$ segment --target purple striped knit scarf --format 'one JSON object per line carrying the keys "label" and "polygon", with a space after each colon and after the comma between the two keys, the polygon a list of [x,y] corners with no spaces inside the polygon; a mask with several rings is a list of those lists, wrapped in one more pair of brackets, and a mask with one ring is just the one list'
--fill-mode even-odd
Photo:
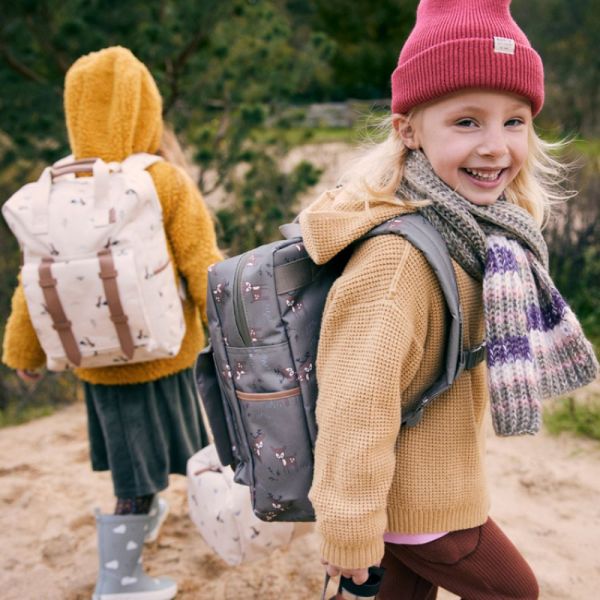
{"label": "purple striped knit scarf", "polygon": [[525,210],[501,199],[489,207],[474,205],[447,186],[434,172],[427,158],[420,152],[411,152],[407,160],[404,178],[397,195],[414,200],[428,199],[432,203],[419,210],[442,235],[453,258],[472,276],[483,281],[483,293],[487,348],[487,358],[492,418],[496,434],[506,436],[538,432],[541,425],[541,401],[570,392],[593,381],[598,374],[598,363],[591,345],[584,335],[575,315],[555,287],[548,273],[547,249],[539,228]]}

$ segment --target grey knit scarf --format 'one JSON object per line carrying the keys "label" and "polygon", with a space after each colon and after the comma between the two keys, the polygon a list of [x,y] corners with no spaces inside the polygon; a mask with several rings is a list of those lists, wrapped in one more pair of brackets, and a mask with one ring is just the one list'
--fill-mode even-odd
{"label": "grey knit scarf", "polygon": [[481,206],[473,204],[454,191],[437,176],[423,153],[415,150],[407,157],[404,178],[398,190],[399,197],[414,200],[430,200],[431,204],[419,209],[438,231],[446,242],[451,256],[473,277],[483,282],[483,293],[486,334],[488,374],[493,424],[497,435],[514,435],[537,432],[541,424],[541,401],[574,390],[594,380],[598,372],[598,361],[575,316],[555,287],[548,273],[548,251],[539,227],[525,210],[500,198],[493,205]]}

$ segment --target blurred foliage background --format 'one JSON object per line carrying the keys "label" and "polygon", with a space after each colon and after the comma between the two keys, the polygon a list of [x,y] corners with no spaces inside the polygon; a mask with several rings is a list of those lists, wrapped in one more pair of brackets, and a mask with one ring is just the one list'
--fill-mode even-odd
{"label": "blurred foliage background", "polygon": [[[280,163],[293,146],[318,135],[306,123],[307,108],[316,103],[358,100],[388,110],[389,80],[401,46],[413,26],[417,0],[204,0],[200,2],[131,0],[125,4],[106,0],[14,0],[3,5],[0,38],[0,196],[2,202],[26,182],[36,178],[44,166],[68,153],[62,108],[62,84],[69,65],[81,55],[114,44],[129,47],[153,72],[164,98],[164,117],[187,150],[198,185],[208,200],[218,192],[227,200],[216,205],[215,214],[221,245],[232,254],[277,237],[277,226],[293,217],[298,197],[318,181],[320,170],[306,160],[285,171]],[[545,231],[551,247],[553,275],[597,344],[600,340],[600,255],[598,194],[600,190],[600,115],[598,104],[600,57],[597,48],[600,14],[599,0],[513,0],[511,11],[545,61],[547,101],[538,123],[542,136],[553,139],[568,136],[575,138],[564,158],[578,162],[569,185],[580,193],[560,210]],[[77,387],[70,376],[51,376],[34,390],[25,387],[10,371],[0,366],[0,425],[43,413],[48,407],[73,400]],[[17,245],[4,223],[0,220],[0,336],[8,315],[19,262]],[[352,125],[342,125],[338,139],[353,139]]]}

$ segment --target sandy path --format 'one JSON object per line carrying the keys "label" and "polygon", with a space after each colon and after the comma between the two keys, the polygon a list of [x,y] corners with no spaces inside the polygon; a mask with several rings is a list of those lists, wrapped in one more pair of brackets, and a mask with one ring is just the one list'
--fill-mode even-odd
{"label": "sandy path", "polygon": [[[71,600],[90,598],[96,571],[95,536],[92,509],[95,504],[108,511],[113,507],[109,475],[92,473],[89,466],[84,409],[80,403],[47,418],[0,431],[0,529],[2,536],[0,567],[0,597],[4,600]],[[492,515],[506,530],[528,558],[539,577],[543,599],[590,600],[600,597],[600,443],[564,436],[553,438],[544,433],[534,437],[502,440],[489,435],[489,458],[493,503]],[[314,533],[294,541],[287,552],[279,551],[259,562],[231,569],[211,553],[187,517],[185,479],[174,476],[167,494],[173,508],[158,542],[145,553],[147,569],[154,574],[170,574],[178,579],[181,591],[177,600],[241,599],[272,600],[317,599],[322,578]],[[441,599],[455,598],[443,591]]]}

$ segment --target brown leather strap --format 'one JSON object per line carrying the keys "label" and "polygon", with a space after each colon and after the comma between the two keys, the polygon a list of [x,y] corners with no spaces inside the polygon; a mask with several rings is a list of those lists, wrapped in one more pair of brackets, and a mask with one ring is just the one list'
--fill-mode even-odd
{"label": "brown leather strap", "polygon": [[93,170],[93,166],[97,158],[91,158],[87,159],[74,160],[66,163],[52,165],[51,174],[53,178],[72,173],[91,173]]}
{"label": "brown leather strap", "polygon": [[193,475],[196,476],[200,475],[206,472],[209,472],[222,473],[222,469],[218,467],[204,467],[202,468],[197,470],[193,472]]}
{"label": "brown leather strap", "polygon": [[300,395],[300,387],[296,387],[289,390],[283,390],[278,392],[252,393],[236,391],[236,395],[240,400],[249,401],[281,400]]}
{"label": "brown leather strap", "polygon": [[115,267],[113,255],[110,249],[104,249],[98,253],[100,269],[99,275],[102,280],[104,290],[109,309],[111,320],[115,327],[122,351],[127,358],[132,358],[134,351],[134,344],[130,329],[128,325],[128,318],[123,309],[120,299],[118,287],[116,279],[118,273]]}
{"label": "brown leather strap", "polygon": [[42,259],[38,269],[39,277],[39,284],[42,290],[47,310],[53,322],[53,327],[57,332],[64,350],[67,357],[74,365],[78,366],[81,362],[81,353],[73,333],[71,326],[71,322],[67,318],[58,295],[56,287],[57,281],[52,277],[51,266],[54,261],[50,256]]}

